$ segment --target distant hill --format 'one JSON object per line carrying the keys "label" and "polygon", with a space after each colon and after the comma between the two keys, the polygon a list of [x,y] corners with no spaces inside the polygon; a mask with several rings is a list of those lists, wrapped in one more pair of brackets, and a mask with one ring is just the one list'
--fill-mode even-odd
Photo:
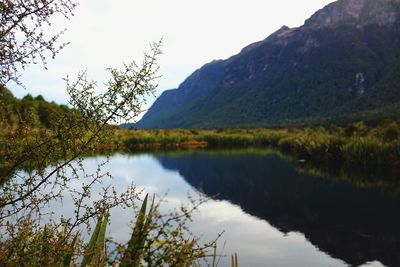
{"label": "distant hill", "polygon": [[61,115],[71,111],[71,109],[64,105],[59,105],[53,102],[48,102],[40,95],[36,97],[33,97],[29,94],[21,99],[16,99],[9,90],[0,85],[0,127],[4,128],[17,126],[21,124],[32,127],[41,128],[50,128],[54,126],[60,116]]}
{"label": "distant hill", "polygon": [[137,124],[126,126],[142,128],[176,128],[286,125],[312,122],[380,119],[384,117],[400,118],[400,0],[339,0],[324,7],[307,20],[303,26],[296,28],[283,27],[264,40],[245,47],[240,53],[225,60],[214,61],[205,65],[193,73],[176,89],[165,91]]}

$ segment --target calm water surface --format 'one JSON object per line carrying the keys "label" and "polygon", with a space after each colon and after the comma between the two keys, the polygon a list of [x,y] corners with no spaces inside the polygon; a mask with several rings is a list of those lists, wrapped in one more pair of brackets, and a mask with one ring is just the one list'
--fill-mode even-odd
{"label": "calm water surface", "polygon": [[[211,152],[199,151],[179,154],[163,154],[113,155],[105,169],[113,174],[114,178],[111,182],[121,192],[132,182],[147,192],[162,195],[167,193],[168,207],[176,207],[187,201],[187,192],[195,194],[199,188],[208,195],[217,197],[202,206],[196,215],[191,226],[194,233],[201,235],[203,240],[212,240],[218,233],[225,231],[219,243],[220,250],[227,241],[223,253],[229,256],[234,252],[238,253],[240,266],[305,266],[400,266],[400,198],[386,195],[374,189],[364,189],[358,188],[347,182],[338,182],[328,178],[311,176],[297,171],[290,161],[270,153],[256,153],[248,151],[236,152]],[[129,222],[134,218],[131,210],[116,209],[111,212],[111,223],[108,235],[121,242],[128,241],[130,230]],[[84,164],[88,170],[94,170],[104,157],[86,158]],[[53,208],[65,216],[72,213],[72,207],[66,201]],[[221,258],[221,266],[230,266],[230,257]]]}

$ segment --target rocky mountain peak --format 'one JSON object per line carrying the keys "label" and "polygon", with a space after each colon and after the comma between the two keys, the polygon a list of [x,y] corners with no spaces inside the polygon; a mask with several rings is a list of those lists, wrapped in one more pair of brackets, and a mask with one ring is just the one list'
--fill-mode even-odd
{"label": "rocky mountain peak", "polygon": [[400,0],[339,0],[328,5],[314,14],[311,18],[306,21],[305,27],[310,28],[336,27],[345,24],[350,24],[358,27],[362,27],[369,24],[387,25],[396,22],[398,18],[398,13],[400,4]]}
{"label": "rocky mountain peak", "polygon": [[332,120],[379,119],[387,116],[400,117],[400,29],[400,0],[338,0],[321,9],[301,26],[296,28],[282,27],[265,39],[247,46],[239,53],[225,60],[208,64],[193,73],[176,89],[164,92],[136,126],[146,128],[237,127],[243,126],[288,125],[327,118]]}

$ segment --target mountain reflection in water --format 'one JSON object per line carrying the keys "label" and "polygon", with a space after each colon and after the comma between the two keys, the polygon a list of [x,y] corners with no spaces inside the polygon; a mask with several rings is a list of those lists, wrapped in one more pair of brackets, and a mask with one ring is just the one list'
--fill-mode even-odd
{"label": "mountain reflection in water", "polygon": [[260,155],[251,153],[226,154],[200,152],[196,153],[176,156],[156,156],[164,168],[177,171],[193,186],[202,190],[209,196],[215,196],[219,199],[226,200],[238,205],[246,212],[267,221],[273,226],[285,233],[292,232],[301,232],[314,245],[335,258],[338,258],[353,266],[357,266],[377,260],[388,266],[400,266],[400,198],[387,196],[375,189],[360,189],[347,182],[339,182],[308,175],[297,171],[290,161],[273,154]]}

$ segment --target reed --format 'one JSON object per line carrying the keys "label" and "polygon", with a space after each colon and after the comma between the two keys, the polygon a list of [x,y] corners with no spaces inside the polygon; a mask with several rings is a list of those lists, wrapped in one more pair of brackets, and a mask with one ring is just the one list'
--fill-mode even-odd
{"label": "reed", "polygon": [[311,161],[320,164],[340,164],[360,168],[400,168],[400,127],[398,122],[384,122],[374,127],[370,127],[361,122],[353,123],[343,127],[333,125],[326,127],[300,128],[274,129],[261,128],[257,129],[194,129],[190,130],[182,129],[147,130],[130,130],[122,129],[117,131],[118,140],[114,140],[118,147],[131,151],[147,149],[174,149],[197,148],[244,148],[249,147],[274,148],[299,160]]}
{"label": "reed", "polygon": [[[117,129],[109,138],[94,145],[94,151],[100,152],[115,151],[171,150],[204,148],[221,149],[244,148],[252,147],[261,148],[271,148],[276,149],[296,159],[321,164],[338,164],[354,168],[366,169],[370,168],[391,169],[400,169],[400,125],[396,122],[385,122],[373,127],[366,126],[361,121],[342,127],[334,125],[326,127],[300,128],[274,129],[261,128],[255,129],[172,129],[146,130],[139,130]],[[11,151],[6,143],[0,143],[0,154],[3,159],[0,163],[0,169],[11,162],[7,162],[7,151]],[[18,149],[24,149],[24,145],[21,145]],[[10,134],[3,131],[1,135]]]}

